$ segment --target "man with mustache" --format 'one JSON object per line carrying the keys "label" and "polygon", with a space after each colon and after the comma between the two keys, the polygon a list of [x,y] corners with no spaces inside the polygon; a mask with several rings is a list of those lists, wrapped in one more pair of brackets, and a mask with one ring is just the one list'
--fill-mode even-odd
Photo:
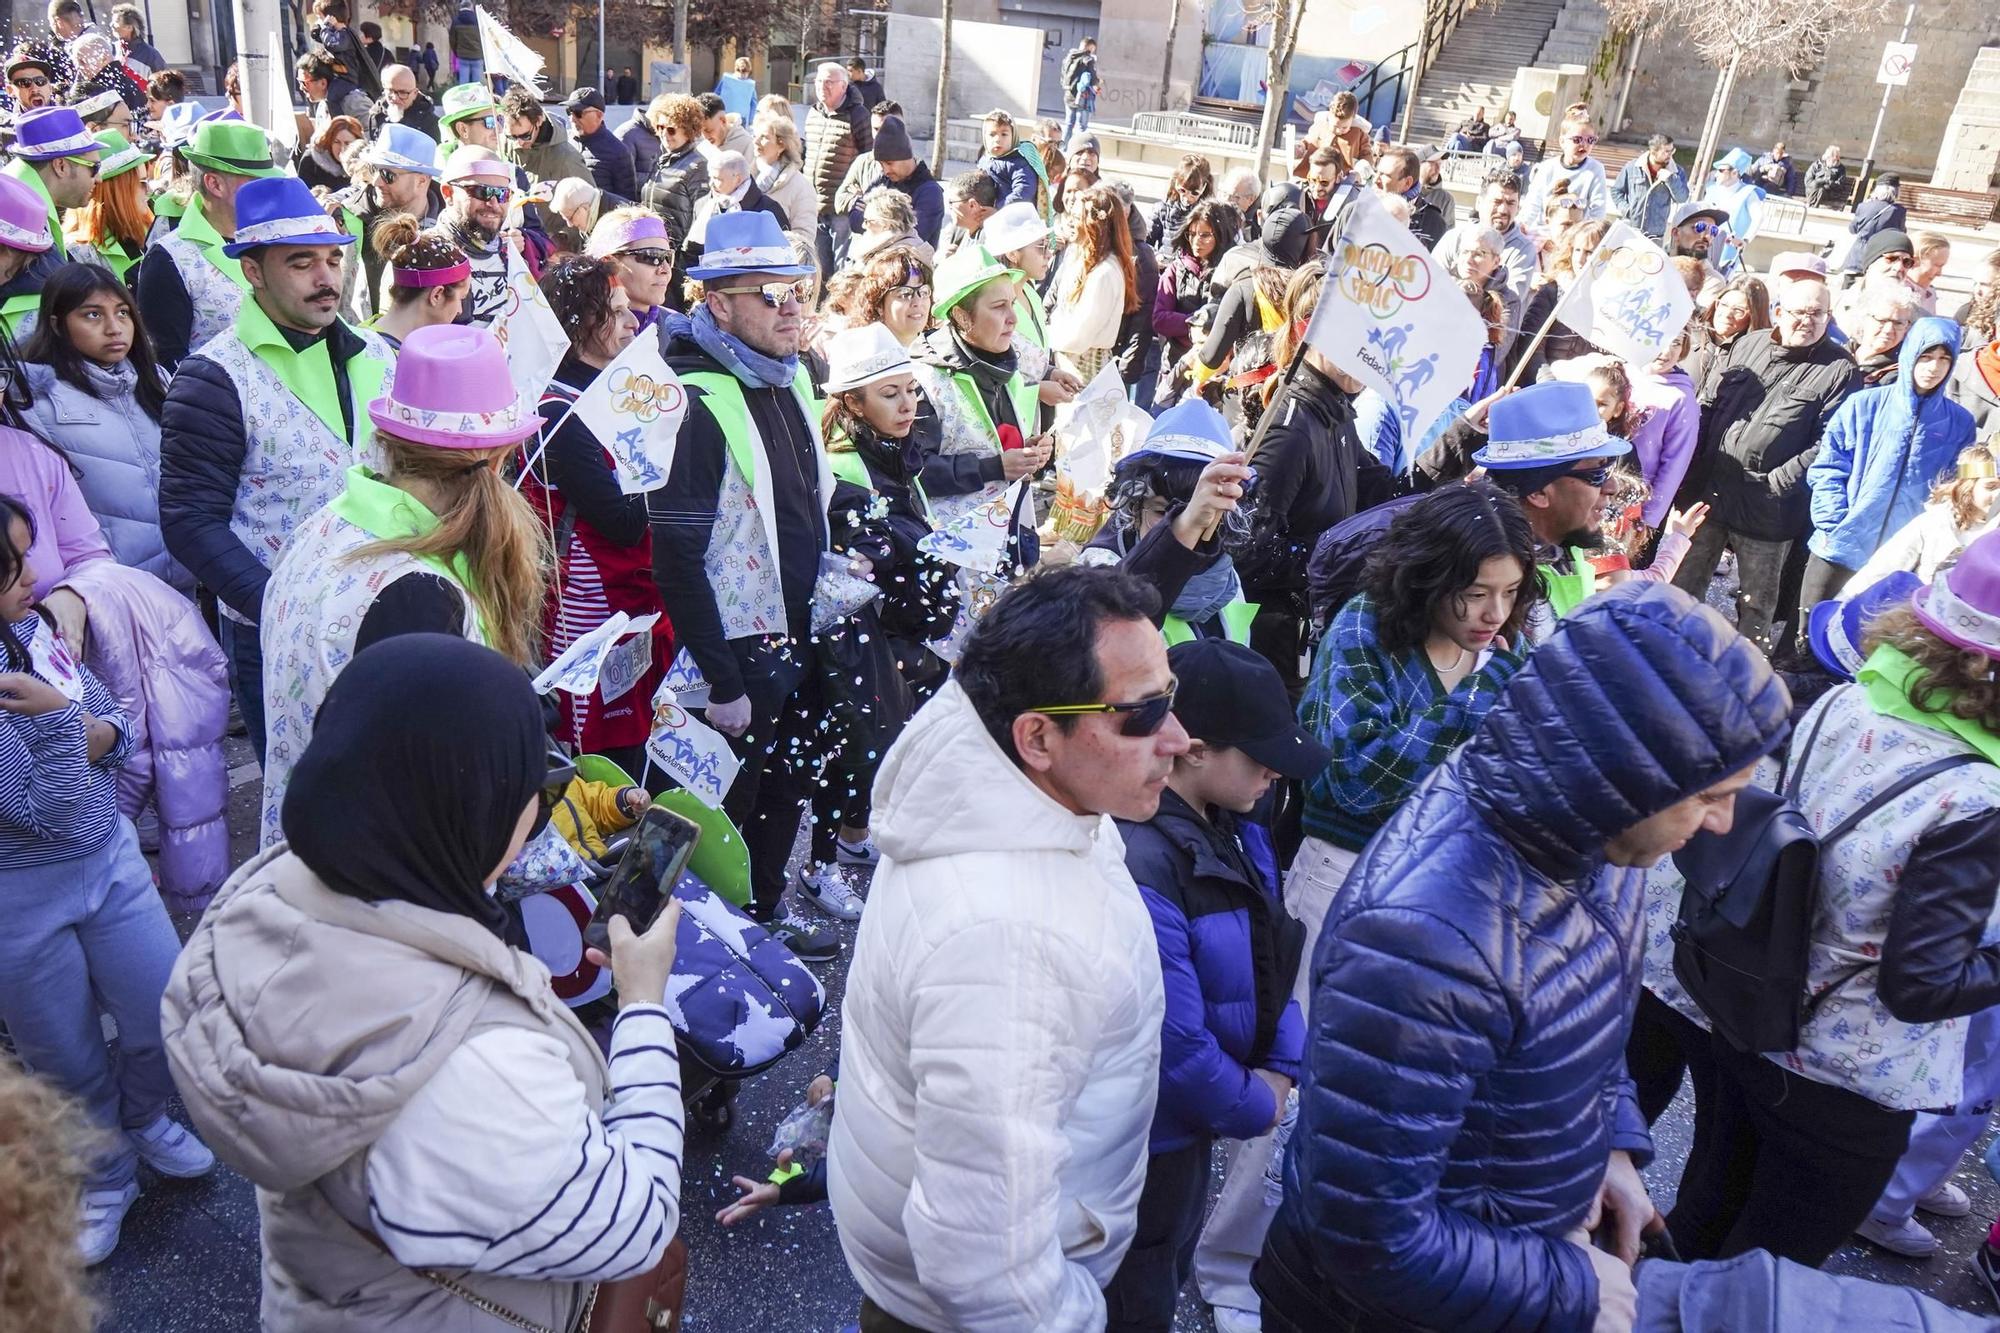
{"label": "man with mustache", "polygon": [[250,291],[229,327],[180,363],[162,411],[160,506],[163,535],[171,553],[220,598],[220,642],[230,662],[232,690],[261,763],[265,748],[260,623],[269,568],[295,526],[342,493],[347,468],[360,461],[380,467],[367,405],[384,393],[394,374],[393,352],[379,336],[339,320],[343,248],[354,243],[295,176],[251,180],[236,194],[234,239],[222,249],[239,266]]}
{"label": "man with mustache", "polygon": [[514,195],[515,176],[509,164],[487,149],[465,146],[453,152],[443,174],[445,206],[441,219],[445,229],[468,255],[472,265],[471,283],[459,322],[487,328],[504,307],[510,281],[516,272],[533,272],[518,236],[507,231],[508,212]]}

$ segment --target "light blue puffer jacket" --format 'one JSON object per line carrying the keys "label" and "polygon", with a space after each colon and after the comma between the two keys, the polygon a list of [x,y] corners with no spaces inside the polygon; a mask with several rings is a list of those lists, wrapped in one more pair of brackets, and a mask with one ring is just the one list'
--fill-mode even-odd
{"label": "light blue puffer jacket", "polygon": [[1852,394],[1830,418],[1817,455],[1807,472],[1812,526],[1808,547],[1823,559],[1851,570],[1859,569],[1883,542],[1921,511],[1937,478],[1953,466],[1960,451],[1976,439],[1972,414],[1949,397],[1952,371],[1934,391],[1919,398],[1912,385],[1916,360],[1935,346],[1947,347],[1956,363],[1960,346],[1960,327],[1952,320],[1933,316],[1917,319],[1901,346],[1898,374],[1892,381]]}
{"label": "light blue puffer jacket", "polygon": [[24,414],[27,426],[65,453],[79,474],[79,487],[119,563],[149,572],[184,593],[192,594],[195,580],[166,550],[159,521],[160,425],[143,411],[134,397],[136,374],[128,361],[113,372],[86,363],[84,369],[103,396],[95,396],[60,378],[49,364],[27,363],[21,367],[35,401]]}

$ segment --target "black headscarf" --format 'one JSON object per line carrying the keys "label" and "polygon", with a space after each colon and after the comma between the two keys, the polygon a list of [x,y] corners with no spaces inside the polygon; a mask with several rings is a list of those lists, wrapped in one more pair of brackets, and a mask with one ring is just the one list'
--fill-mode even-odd
{"label": "black headscarf", "polygon": [[521,812],[544,784],[546,741],[540,705],[525,672],[498,653],[457,636],[425,633],[391,637],[364,650],[341,672],[321,705],[310,741],[293,771],[281,808],[281,826],[292,851],[331,889],[367,901],[397,900],[472,918],[502,936],[507,919],[483,883],[506,851]]}

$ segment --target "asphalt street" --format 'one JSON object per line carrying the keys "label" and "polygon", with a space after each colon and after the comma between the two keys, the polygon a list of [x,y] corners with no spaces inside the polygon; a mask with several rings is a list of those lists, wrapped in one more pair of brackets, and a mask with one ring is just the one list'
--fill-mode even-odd
{"label": "asphalt street", "polygon": [[[730,1177],[768,1172],[771,1132],[838,1048],[846,953],[821,972],[831,997],[827,1016],[809,1041],[771,1071],[748,1082],[737,1099],[735,1121],[724,1133],[692,1135],[687,1146],[681,1232],[691,1253],[685,1327],[691,1333],[838,1333],[856,1318],[861,1293],[843,1262],[828,1206],[773,1209],[731,1230],[716,1223],[715,1211],[736,1195]],[[261,1283],[254,1188],[224,1167],[206,1180],[183,1182],[151,1178],[127,1220],[119,1250],[92,1274],[104,1312],[103,1329],[124,1333],[254,1333]],[[2000,1191],[1975,1154],[1957,1178],[1975,1201],[1970,1218],[1949,1222],[1928,1219],[1944,1247],[1929,1261],[1904,1260],[1858,1241],[1835,1256],[1830,1269],[1913,1286],[1959,1307],[1991,1312],[1990,1301],[1966,1264],[2000,1205]],[[1691,1103],[1685,1093],[1656,1127],[1659,1155],[1647,1176],[1657,1202],[1668,1207],[1691,1130]],[[239,864],[255,847],[258,787],[243,741],[232,738],[231,848]],[[1183,1292],[1176,1333],[1213,1329],[1199,1300]],[[842,925],[839,931],[851,946],[855,927]],[[194,922],[178,921],[184,935]]]}

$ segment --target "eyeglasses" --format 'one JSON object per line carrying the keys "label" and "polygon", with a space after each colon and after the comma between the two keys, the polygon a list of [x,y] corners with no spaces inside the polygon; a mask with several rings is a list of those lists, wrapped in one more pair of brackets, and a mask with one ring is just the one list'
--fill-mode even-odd
{"label": "eyeglasses", "polygon": [[12,81],[17,87],[34,88],[47,86],[49,82],[47,78],[38,76],[17,78]]}
{"label": "eyeglasses", "polygon": [[384,168],[377,167],[377,178],[379,185],[387,187],[394,184],[397,180],[400,173]]}
{"label": "eyeglasses", "polygon": [[508,200],[513,192],[511,187],[502,185],[468,184],[459,184],[454,187],[464,190],[475,200],[491,203],[502,203]]}
{"label": "eyeglasses", "polygon": [[83,157],[79,156],[63,159],[68,163],[85,171],[89,176],[94,177],[98,174],[101,164],[99,159],[94,156]]}
{"label": "eyeglasses", "polygon": [[1713,235],[1719,232],[1718,226],[1710,221],[1703,220],[1694,222],[1686,225],[1698,235]]}
{"label": "eyeglasses", "polygon": [[1563,474],[1567,478],[1580,481],[1593,488],[1601,489],[1610,475],[1611,465],[1607,463],[1602,463],[1589,467],[1570,471]]}
{"label": "eyeglasses", "polygon": [[888,292],[889,296],[907,300],[916,300],[928,304],[932,295],[930,287],[919,285],[908,285],[893,288]]}
{"label": "eyeglasses", "polygon": [[537,131],[532,130],[523,133],[509,132],[507,136],[511,142],[522,143],[527,143],[535,138]]}
{"label": "eyeglasses", "polygon": [[713,289],[719,294],[729,295],[740,294],[759,294],[767,306],[774,309],[782,308],[788,301],[796,300],[803,303],[811,296],[812,284],[810,279],[800,279],[789,282],[773,282],[755,285]]}
{"label": "eyeglasses", "polygon": [[1564,136],[1564,142],[1571,145],[1593,146],[1599,142],[1598,136],[1591,134]]}
{"label": "eyeglasses", "polygon": [[1134,702],[1055,705],[1033,708],[1025,711],[1051,716],[1075,716],[1091,714],[1111,713],[1124,715],[1120,735],[1130,738],[1142,738],[1154,736],[1161,730],[1171,712],[1178,686],[1178,678],[1170,678],[1169,685],[1163,693]]}
{"label": "eyeglasses", "polygon": [[477,118],[477,122],[487,129],[497,131],[500,127],[497,115],[488,114]]}
{"label": "eyeglasses", "polygon": [[651,248],[622,252],[624,257],[656,269],[665,268],[672,264],[674,257],[671,251]]}

